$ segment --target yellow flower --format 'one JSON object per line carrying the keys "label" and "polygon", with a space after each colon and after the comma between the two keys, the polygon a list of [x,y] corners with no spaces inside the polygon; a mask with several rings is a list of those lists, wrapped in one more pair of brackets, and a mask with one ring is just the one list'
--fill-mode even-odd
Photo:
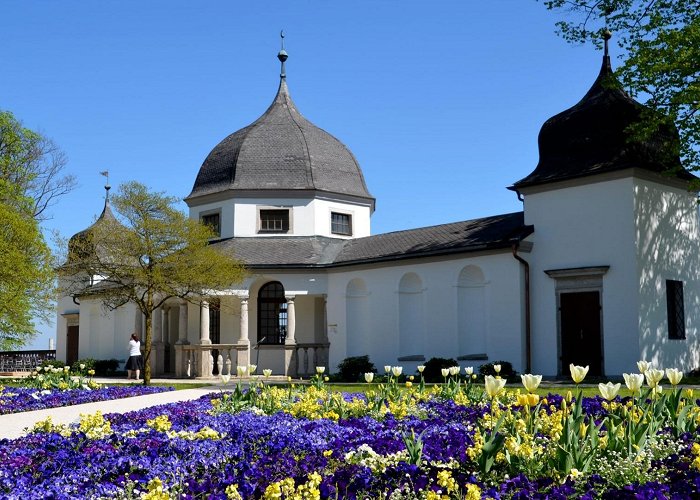
{"label": "yellow flower", "polygon": [[589,370],[589,366],[584,367],[571,363],[569,367],[572,379],[577,384],[581,383],[585,378]]}
{"label": "yellow flower", "polygon": [[236,484],[232,484],[226,487],[224,494],[225,493],[228,500],[243,500],[242,497],[238,491],[238,485]]}
{"label": "yellow flower", "polygon": [[481,489],[477,485],[470,483],[466,483],[466,494],[463,500],[480,500],[482,495],[481,494]]}

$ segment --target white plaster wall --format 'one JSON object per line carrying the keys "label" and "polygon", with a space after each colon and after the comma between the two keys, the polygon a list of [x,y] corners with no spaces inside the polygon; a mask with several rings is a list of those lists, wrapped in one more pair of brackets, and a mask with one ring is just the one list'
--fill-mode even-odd
{"label": "white plaster wall", "polygon": [[[636,234],[640,297],[639,332],[640,357],[653,362],[656,367],[675,367],[687,372],[700,366],[698,346],[700,338],[697,312],[700,308],[700,247],[698,209],[695,194],[681,188],[675,188],[644,180],[637,179],[634,184]],[[666,297],[666,279],[683,281],[686,339],[682,340],[669,339]]]}
{"label": "white plaster wall", "polygon": [[[605,374],[612,375],[636,369],[635,363],[639,358],[638,325],[639,295],[636,264],[634,210],[634,180],[630,177],[611,181],[594,183],[525,195],[525,224],[534,224],[535,232],[527,239],[535,244],[529,260],[531,264],[532,338],[533,372],[555,376],[559,371],[558,334],[555,280],[545,274],[545,270],[609,265],[611,269],[603,276],[602,305],[603,318],[604,360],[603,369]],[[562,372],[568,376],[568,367]]]}
{"label": "white plaster wall", "polygon": [[[407,372],[414,372],[420,361],[399,362],[399,282],[406,273],[412,272],[421,277],[426,315],[426,327],[422,353],[426,361],[433,357],[457,358],[459,354],[458,323],[458,278],[463,268],[469,264],[479,266],[484,272],[487,290],[486,347],[489,360],[507,360],[512,362],[516,370],[522,371],[524,346],[522,306],[523,286],[520,265],[507,250],[505,253],[439,260],[407,262],[353,269],[339,269],[329,276],[327,315],[328,314],[331,372],[347,356],[361,354],[347,348],[354,343],[347,335],[348,318],[345,297],[348,283],[354,279],[363,279],[367,289],[367,312],[371,329],[367,342],[370,359],[380,370],[385,365],[402,365]],[[486,361],[460,361],[461,366],[478,366]]]}
{"label": "white plaster wall", "polygon": [[279,233],[259,234],[257,225],[258,221],[258,208],[262,207],[273,208],[277,207],[290,209],[290,231],[284,234],[288,236],[302,236],[319,235],[333,237],[343,237],[338,235],[332,235],[330,223],[331,211],[352,214],[353,237],[369,236],[370,232],[370,218],[371,214],[369,206],[320,198],[248,198],[244,199],[230,199],[190,207],[189,214],[191,218],[199,219],[202,214],[220,211],[221,238],[236,237],[260,237],[279,236]]}

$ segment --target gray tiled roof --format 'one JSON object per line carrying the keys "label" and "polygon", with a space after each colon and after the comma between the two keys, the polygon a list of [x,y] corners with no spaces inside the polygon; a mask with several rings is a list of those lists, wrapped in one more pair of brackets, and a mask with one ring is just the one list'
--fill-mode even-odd
{"label": "gray tiled roof", "polygon": [[257,237],[233,238],[213,243],[216,247],[237,258],[250,268],[334,267],[375,262],[391,261],[412,258],[473,252],[494,249],[510,248],[514,239],[521,240],[533,231],[532,226],[524,226],[523,212],[513,213],[454,223],[388,233],[348,240],[317,236],[305,237]]}
{"label": "gray tiled roof", "polygon": [[262,190],[314,190],[368,199],[374,201],[367,189],[360,167],[350,150],[334,137],[305,119],[296,108],[289,94],[284,77],[273,102],[264,114],[250,125],[228,136],[211,151],[200,169],[189,198],[229,190],[253,191]]}

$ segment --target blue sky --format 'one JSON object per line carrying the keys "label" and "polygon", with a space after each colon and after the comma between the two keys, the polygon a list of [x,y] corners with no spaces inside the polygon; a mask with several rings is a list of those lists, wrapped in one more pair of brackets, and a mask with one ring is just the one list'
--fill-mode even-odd
{"label": "blue sky", "polygon": [[[60,1],[3,0],[0,21],[0,42],[3,46],[0,109],[12,111],[25,125],[52,138],[68,156],[67,171],[77,176],[79,187],[55,205],[45,229],[57,229],[67,237],[90,225],[103,206],[104,179],[98,172],[109,169],[112,186],[135,179],[154,189],[181,198],[189,194],[202,160],[222,138],[255,120],[271,103],[279,82],[279,31],[285,29],[288,84],[293,99],[304,116],[342,141],[355,153],[377,204],[371,227],[374,234],[522,210],[522,205],[506,187],[529,173],[538,162],[537,135],[544,120],[578,102],[598,74],[602,55],[590,46],[570,46],[555,34],[556,15],[534,0],[356,1],[336,2],[316,0],[284,1]],[[46,348],[55,328],[47,325],[30,347]]]}

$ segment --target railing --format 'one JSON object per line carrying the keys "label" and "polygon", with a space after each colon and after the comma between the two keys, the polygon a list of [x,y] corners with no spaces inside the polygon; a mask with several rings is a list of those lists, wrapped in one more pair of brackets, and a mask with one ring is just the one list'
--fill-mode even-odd
{"label": "railing", "polygon": [[[183,376],[190,378],[213,378],[215,366],[219,374],[228,375],[236,375],[236,366],[240,364],[248,364],[251,353],[257,349],[253,347],[249,352],[247,345],[233,344],[189,344],[187,345],[176,345],[175,348],[181,351],[179,371]],[[276,345],[262,344],[257,348],[278,353],[273,364],[257,368],[259,374],[263,368],[275,368],[275,375],[286,375],[307,377],[316,373],[316,366],[328,366],[329,350],[329,343],[301,343],[288,345],[282,344]],[[289,353],[293,350],[293,355],[284,355],[285,351]],[[213,351],[218,351],[218,356],[214,358]]]}
{"label": "railing", "polygon": [[[238,351],[244,351],[248,346],[235,344],[192,344],[175,347],[184,350],[185,373],[187,377],[213,378],[214,367],[217,366],[219,374],[230,374],[235,373],[238,362]],[[212,351],[218,351],[217,359],[215,361]],[[208,353],[208,359],[201,356],[204,353]],[[202,361],[208,361],[206,364]]]}
{"label": "railing", "polygon": [[296,356],[292,359],[296,360],[296,366],[294,371],[297,376],[303,376],[307,377],[316,373],[316,366],[328,367],[329,349],[330,343],[300,343],[296,345]]}
{"label": "railing", "polygon": [[56,350],[35,350],[33,351],[6,351],[0,352],[0,372],[15,372],[32,371],[44,361],[56,359]]}

